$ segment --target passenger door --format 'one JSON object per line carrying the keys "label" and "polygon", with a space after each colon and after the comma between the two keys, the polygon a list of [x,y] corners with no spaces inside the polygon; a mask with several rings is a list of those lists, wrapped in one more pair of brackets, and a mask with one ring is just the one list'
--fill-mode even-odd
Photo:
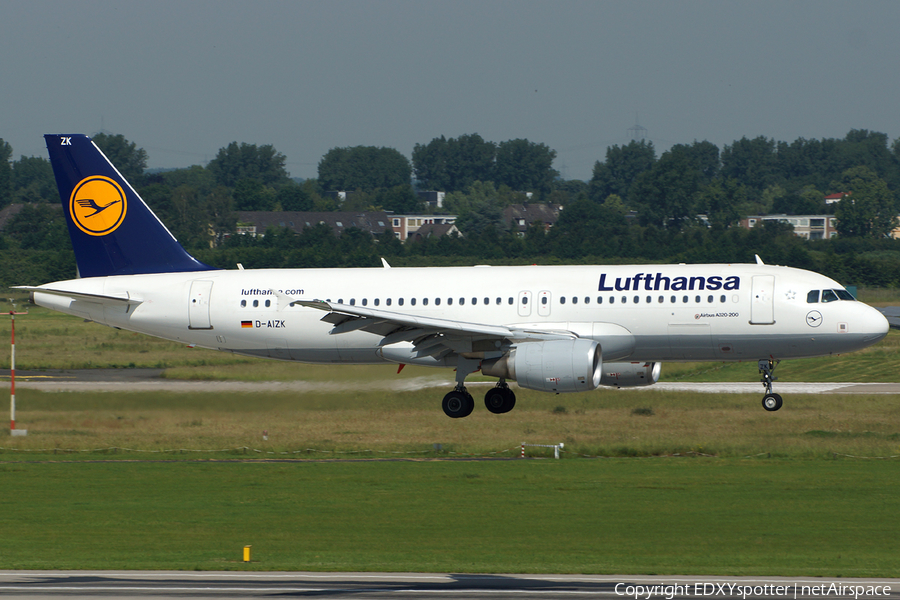
{"label": "passenger door", "polygon": [[213,281],[205,280],[196,280],[191,283],[189,302],[189,329],[193,330],[204,329],[213,329],[210,320],[210,306],[211,290],[213,285]]}
{"label": "passenger door", "polygon": [[772,324],[775,322],[774,315],[774,276],[769,275],[761,276],[752,276],[751,309],[750,324]]}

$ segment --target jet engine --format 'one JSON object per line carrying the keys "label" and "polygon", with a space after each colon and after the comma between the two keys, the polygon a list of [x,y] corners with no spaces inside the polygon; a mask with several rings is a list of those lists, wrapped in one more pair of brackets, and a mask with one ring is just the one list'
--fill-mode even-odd
{"label": "jet engine", "polygon": [[576,392],[596,389],[601,384],[602,364],[602,355],[600,346],[596,341],[585,339],[568,339],[523,343],[511,349],[509,353],[499,358],[482,361],[481,367],[482,373],[489,376],[518,381],[519,387],[550,392]]}
{"label": "jet engine", "polygon": [[659,379],[661,367],[661,362],[632,362],[630,363],[609,363],[602,365],[602,373],[600,385],[616,387],[629,387],[648,386],[656,383]]}

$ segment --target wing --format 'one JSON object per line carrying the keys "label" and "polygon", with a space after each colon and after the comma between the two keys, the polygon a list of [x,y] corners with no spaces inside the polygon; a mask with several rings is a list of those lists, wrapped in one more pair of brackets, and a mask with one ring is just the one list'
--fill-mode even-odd
{"label": "wing", "polygon": [[320,320],[333,324],[331,335],[356,331],[363,331],[382,336],[378,346],[385,346],[402,342],[411,342],[415,347],[418,357],[430,356],[440,358],[449,354],[481,353],[499,355],[515,344],[528,341],[541,341],[557,339],[571,339],[579,337],[570,331],[519,328],[511,326],[472,323],[438,318],[418,316],[403,313],[316,300],[311,301],[292,299],[279,292],[273,290],[279,301],[279,308],[296,305],[319,310],[328,313]]}

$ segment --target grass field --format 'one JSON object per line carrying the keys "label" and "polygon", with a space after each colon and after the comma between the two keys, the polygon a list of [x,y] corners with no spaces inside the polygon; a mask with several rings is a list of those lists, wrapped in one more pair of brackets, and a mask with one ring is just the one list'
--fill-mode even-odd
{"label": "grass field", "polygon": [[566,456],[652,456],[693,453],[729,457],[764,455],[794,458],[832,458],[834,454],[858,456],[900,456],[900,405],[889,395],[791,395],[782,411],[768,413],[760,407],[758,394],[699,394],[645,390],[612,390],[557,396],[519,389],[517,409],[506,415],[493,415],[482,407],[464,420],[448,419],[440,409],[440,388],[411,392],[368,391],[297,393],[181,393],[161,392],[51,393],[20,388],[17,395],[17,427],[29,430],[28,437],[2,437],[0,458],[45,450],[59,454],[72,449],[92,458],[112,447],[148,452],[188,450],[207,457],[241,454],[284,456],[415,456],[514,455],[522,442],[544,444],[565,443]]}
{"label": "grass field", "polygon": [[[897,534],[896,503],[900,488],[895,462],[801,461],[682,458],[557,461],[428,462],[174,463],[149,462],[0,464],[0,525],[5,543],[0,546],[0,569],[208,569],[472,572],[545,572],[817,576],[895,576],[900,568],[900,538]],[[254,563],[240,563],[242,547],[252,544]]]}

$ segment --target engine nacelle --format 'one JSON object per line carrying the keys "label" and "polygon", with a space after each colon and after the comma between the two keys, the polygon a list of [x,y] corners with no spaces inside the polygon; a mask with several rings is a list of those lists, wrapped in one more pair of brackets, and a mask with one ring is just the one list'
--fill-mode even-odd
{"label": "engine nacelle", "polygon": [[601,383],[602,354],[600,346],[596,341],[585,339],[570,339],[523,343],[511,349],[509,353],[499,358],[482,361],[482,373],[486,375],[516,381],[523,388],[552,392],[578,392],[596,389]]}
{"label": "engine nacelle", "polygon": [[602,365],[602,375],[600,384],[605,386],[620,387],[631,387],[648,386],[656,383],[659,379],[662,364],[658,362],[633,362],[631,363],[609,363]]}

